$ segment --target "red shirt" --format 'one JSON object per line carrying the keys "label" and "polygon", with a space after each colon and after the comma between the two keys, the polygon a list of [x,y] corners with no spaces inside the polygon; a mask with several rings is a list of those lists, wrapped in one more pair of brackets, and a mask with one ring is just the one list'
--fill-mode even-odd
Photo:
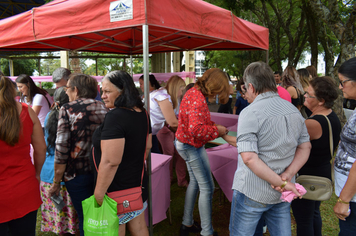
{"label": "red shirt", "polygon": [[188,144],[193,146],[199,148],[206,144],[209,141],[213,140],[218,137],[218,130],[214,123],[211,119],[210,112],[206,100],[201,91],[194,87],[187,91],[182,100],[178,117],[178,128],[176,133],[176,137],[180,142]]}
{"label": "red shirt", "polygon": [[0,139],[0,148],[1,152],[0,157],[0,219],[0,223],[6,222],[11,220],[20,218],[33,211],[37,210],[41,204],[40,189],[38,180],[36,178],[36,172],[34,166],[31,162],[30,149],[31,139],[33,128],[33,124],[28,111],[28,106],[22,102],[22,110],[20,116],[22,124],[22,129],[19,141],[15,146],[10,146]]}

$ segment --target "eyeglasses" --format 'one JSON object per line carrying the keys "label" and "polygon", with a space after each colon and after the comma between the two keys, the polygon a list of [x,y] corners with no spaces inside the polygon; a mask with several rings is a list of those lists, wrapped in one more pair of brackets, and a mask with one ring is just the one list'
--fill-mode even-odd
{"label": "eyeglasses", "polygon": [[347,79],[342,81],[339,79],[338,79],[341,86],[342,87],[344,87],[344,83],[348,81],[352,81],[349,79]]}
{"label": "eyeglasses", "polygon": [[70,87],[66,86],[62,88],[64,89],[65,93]]}
{"label": "eyeglasses", "polygon": [[311,96],[308,92],[304,92],[304,96],[308,97],[309,98],[316,98],[316,96]]}
{"label": "eyeglasses", "polygon": [[241,85],[241,90],[242,94],[245,94],[247,90],[245,85]]}

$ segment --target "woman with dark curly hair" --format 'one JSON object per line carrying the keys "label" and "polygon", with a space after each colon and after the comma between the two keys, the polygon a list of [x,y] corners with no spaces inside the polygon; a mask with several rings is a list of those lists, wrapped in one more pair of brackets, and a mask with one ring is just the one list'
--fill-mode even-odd
{"label": "woman with dark curly hair", "polygon": [[[331,157],[333,156],[334,150],[330,154],[330,143],[329,136],[332,135],[333,139],[333,148],[335,149],[340,139],[341,124],[337,116],[332,110],[331,108],[338,96],[337,88],[333,80],[328,77],[317,77],[310,81],[310,85],[304,94],[305,100],[304,105],[313,112],[310,117],[305,121],[312,146],[308,160],[298,173],[300,175],[310,175],[324,177],[331,179]],[[319,208],[321,203],[322,202],[304,199],[294,199],[291,204],[293,212],[297,225],[297,236],[322,236],[322,221]],[[329,128],[328,121],[329,119],[332,130],[332,134],[329,133]]]}
{"label": "woman with dark curly hair", "polygon": [[53,101],[51,97],[47,92],[47,91],[43,89],[38,87],[34,82],[31,77],[25,74],[22,74],[17,77],[15,81],[16,81],[18,89],[21,93],[21,97],[20,102],[23,102],[32,107],[33,111],[34,110],[38,117],[41,123],[41,126],[44,127],[44,121],[46,116],[50,110]]}

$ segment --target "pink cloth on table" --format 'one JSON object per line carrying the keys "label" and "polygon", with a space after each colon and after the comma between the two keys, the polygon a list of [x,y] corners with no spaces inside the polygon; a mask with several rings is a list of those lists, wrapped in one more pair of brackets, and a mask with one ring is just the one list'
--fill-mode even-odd
{"label": "pink cloth on table", "polygon": [[[282,194],[280,199],[285,202],[289,202],[290,203],[294,198],[295,197],[297,196],[294,192],[290,191],[284,191]],[[302,196],[307,192],[303,186],[297,183],[295,183],[295,186],[297,190]]]}
{"label": "pink cloth on table", "polygon": [[231,144],[226,143],[221,145],[220,145],[213,147],[212,147],[206,150],[209,151],[213,151],[222,150],[233,146],[229,145]]}
{"label": "pink cloth on table", "polygon": [[223,125],[223,126],[227,127],[229,131],[237,132],[238,115],[232,114],[220,113],[214,112],[210,112],[211,118],[211,120],[217,124]]}
{"label": "pink cloth on table", "polygon": [[[172,158],[171,156],[153,153],[151,153],[151,167],[152,171],[151,175],[152,191],[152,220],[153,224],[156,224],[167,218],[166,213],[170,205],[170,177],[169,164]],[[148,226],[148,209],[145,212],[145,218]]]}
{"label": "pink cloth on table", "polygon": [[161,145],[162,150],[163,154],[167,155],[172,156],[172,160],[170,162],[170,178],[173,179],[173,164],[174,164],[177,177],[178,186],[183,186],[188,184],[187,177],[186,179],[187,168],[186,163],[179,154],[176,149],[174,145],[175,134],[171,131],[165,125],[156,135]]}
{"label": "pink cloth on table", "polygon": [[237,168],[238,156],[237,148],[232,146],[228,144],[224,144],[222,145],[206,149],[207,154],[209,159],[211,170],[213,174],[221,189],[224,193],[228,200],[231,202],[233,193],[232,189],[232,185],[235,173]]}

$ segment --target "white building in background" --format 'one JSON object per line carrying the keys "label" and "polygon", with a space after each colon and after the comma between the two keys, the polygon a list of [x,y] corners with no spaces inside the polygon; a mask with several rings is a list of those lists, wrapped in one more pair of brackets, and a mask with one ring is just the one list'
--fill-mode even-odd
{"label": "white building in background", "polygon": [[203,73],[208,69],[204,67],[203,63],[205,60],[205,55],[203,51],[195,51],[195,69],[196,77],[200,77],[204,74]]}
{"label": "white building in background", "polygon": [[[204,67],[205,56],[204,51],[195,51],[195,69],[196,77],[201,77],[206,70],[208,69]],[[325,66],[324,55],[320,54],[319,53],[318,60],[318,64],[317,73],[323,75],[325,74]],[[307,52],[305,54],[305,60],[298,63],[296,69],[306,68],[307,66],[311,65],[311,54]],[[285,61],[283,63],[282,61],[282,66],[283,70],[287,67],[288,63],[289,62]],[[183,55],[183,63],[185,63],[185,59]],[[336,62],[336,58],[334,62],[335,64]]]}
{"label": "white building in background", "polygon": [[[324,56],[323,54],[319,54],[318,56],[318,60],[317,73],[323,75],[325,75],[325,65]],[[307,66],[311,65],[311,54],[307,52],[305,54],[305,59],[303,62],[299,62],[297,65],[296,69],[306,68]],[[282,62],[282,68],[284,69],[286,68],[288,64],[286,60],[285,62]],[[334,63],[336,63],[336,59],[335,58]]]}

